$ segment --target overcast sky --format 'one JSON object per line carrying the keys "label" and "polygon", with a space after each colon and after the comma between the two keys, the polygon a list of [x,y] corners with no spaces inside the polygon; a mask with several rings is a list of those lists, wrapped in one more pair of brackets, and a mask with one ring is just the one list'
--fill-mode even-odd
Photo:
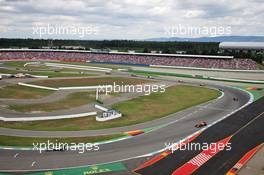
{"label": "overcast sky", "polygon": [[[38,38],[94,39],[142,39],[160,37],[187,37],[210,36],[214,35],[211,30],[208,34],[203,30],[209,30],[214,29],[224,31],[224,35],[264,35],[264,4],[263,0],[169,0],[0,0],[0,37],[25,38],[29,37]],[[187,32],[178,30],[180,27],[185,28],[199,28],[202,32]],[[51,30],[52,27],[57,28],[66,28],[68,32],[57,33]],[[43,27],[42,32],[46,32],[50,30],[49,34],[40,34],[40,27]],[[81,33],[85,28],[85,33]],[[174,31],[173,36],[170,32]]]}

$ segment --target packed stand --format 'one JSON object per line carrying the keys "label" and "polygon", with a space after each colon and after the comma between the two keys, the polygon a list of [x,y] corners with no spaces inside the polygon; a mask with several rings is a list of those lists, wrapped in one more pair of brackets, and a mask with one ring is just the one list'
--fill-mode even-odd
{"label": "packed stand", "polygon": [[32,60],[30,61],[39,60],[61,61],[76,62],[85,62],[87,61],[98,62],[119,63],[128,64],[155,65],[162,65],[175,66],[190,67],[205,68],[228,69],[238,69],[253,70],[258,69],[256,62],[250,59],[229,59],[195,58],[187,58],[159,56],[142,55],[116,54],[83,53],[71,52],[42,52],[20,51],[0,51],[0,60]]}

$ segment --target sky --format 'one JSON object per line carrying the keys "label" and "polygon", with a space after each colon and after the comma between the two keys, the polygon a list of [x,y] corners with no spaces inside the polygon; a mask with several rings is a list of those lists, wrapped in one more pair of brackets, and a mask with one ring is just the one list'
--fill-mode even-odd
{"label": "sky", "polygon": [[203,36],[238,35],[264,35],[264,0],[162,0],[0,0],[0,38],[23,38],[78,39],[142,39],[164,37],[186,37],[190,38]]}

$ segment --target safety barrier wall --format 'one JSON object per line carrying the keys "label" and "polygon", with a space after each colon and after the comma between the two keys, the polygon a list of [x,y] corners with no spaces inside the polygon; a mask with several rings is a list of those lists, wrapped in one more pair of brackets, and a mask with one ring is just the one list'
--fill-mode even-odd
{"label": "safety barrier wall", "polygon": [[85,90],[83,89],[91,90],[95,90],[105,88],[103,89],[110,87],[114,87],[111,85],[106,85],[100,86],[102,85],[92,86],[84,86],[68,87],[63,87],[55,88],[44,86],[35,85],[26,83],[19,82],[18,85],[30,87],[42,89],[53,90],[57,91],[60,90]]}
{"label": "safety barrier wall", "polygon": [[83,86],[69,87],[59,87],[58,90],[81,90],[85,89],[90,90],[94,90],[103,88],[112,87],[112,85],[105,85],[101,86],[100,85],[96,86]]}
{"label": "safety barrier wall", "polygon": [[65,64],[49,63],[45,63],[46,66],[55,67],[65,68],[69,68],[83,70],[97,71],[104,72],[111,72],[112,70],[113,69],[107,68],[96,67],[88,66],[81,66],[77,65]]}
{"label": "safety barrier wall", "polygon": [[34,78],[48,78],[48,76],[44,76],[36,75],[26,74]]}
{"label": "safety barrier wall", "polygon": [[34,121],[49,120],[66,119],[72,118],[76,118],[89,116],[93,116],[97,114],[97,112],[89,112],[85,113],[78,114],[64,115],[49,116],[35,117],[16,117],[16,118],[14,117],[10,118],[4,117],[0,117],[0,120],[5,121]]}
{"label": "safety barrier wall", "polygon": [[34,85],[20,82],[19,81],[18,85],[29,87],[37,88],[41,89],[52,90],[56,91],[60,89],[48,87],[44,86]]}
{"label": "safety barrier wall", "polygon": [[104,107],[97,104],[96,103],[95,108],[99,109],[103,111],[108,111],[108,109]]}

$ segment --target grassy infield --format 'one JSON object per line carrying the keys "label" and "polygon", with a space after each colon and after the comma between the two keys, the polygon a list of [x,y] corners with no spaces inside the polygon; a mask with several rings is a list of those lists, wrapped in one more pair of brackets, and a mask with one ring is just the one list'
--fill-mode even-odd
{"label": "grassy infield", "polygon": [[98,136],[80,137],[76,137],[58,138],[40,138],[34,137],[36,138],[28,137],[20,137],[8,136],[4,136],[0,135],[0,145],[3,146],[11,146],[28,147],[32,147],[33,145],[33,143],[45,143],[49,140],[51,142],[56,143],[77,143],[75,144],[82,143],[93,143],[102,141],[109,140],[117,138],[124,136],[124,134],[114,134],[112,135]]}
{"label": "grassy infield", "polygon": [[[62,131],[85,130],[109,128],[131,125],[140,123],[160,118],[187,108],[213,99],[219,96],[219,92],[210,89],[180,85],[168,88],[165,93],[154,93],[148,96],[145,96],[113,105],[112,107],[122,112],[124,116],[120,119],[101,123],[95,121],[95,117],[87,117],[81,118],[44,121],[40,122],[36,121],[32,122],[0,122],[0,127],[31,130]],[[73,142],[77,143],[82,142],[95,142],[112,139],[123,136],[123,134],[115,134],[115,135],[69,138],[40,138],[22,137],[0,136],[0,145],[7,146],[32,146],[32,142],[45,142],[49,139],[51,141],[68,142]],[[39,105],[13,105],[9,108],[24,112],[34,110],[34,111],[43,110],[43,109],[49,111],[63,108],[67,108],[71,105],[80,105],[91,102],[94,100],[93,94],[85,92],[80,92],[69,95],[66,99],[56,102]],[[104,78],[90,79],[68,80],[46,80],[35,82],[35,84],[42,85],[47,85],[51,87],[70,86],[80,86],[89,85],[108,84],[114,81],[119,84],[123,82],[126,84],[134,84],[145,83],[142,80],[122,78]],[[8,87],[1,88],[0,98],[12,98],[23,99],[40,98],[51,94],[53,91],[29,88],[27,87],[10,86]],[[4,65],[22,69],[25,62],[8,62]],[[119,68],[129,68],[124,66],[111,65],[91,64],[87,63],[87,65],[94,66],[98,66],[116,69]],[[49,76],[70,76],[74,74],[65,73],[65,74],[53,72],[44,72],[45,75],[49,73]],[[34,71],[34,74],[39,75],[43,75],[43,72],[39,72]],[[5,74],[9,72],[1,72]]]}
{"label": "grassy infield", "polygon": [[[43,80],[37,81],[31,84],[42,85],[52,87],[59,87],[66,86],[64,87],[71,86],[89,86],[107,84],[111,84],[114,82],[118,83],[116,84],[121,84],[122,82],[125,84],[138,84],[150,82],[150,81],[136,79],[128,78],[114,77],[108,78],[110,77],[104,78],[83,78],[79,79],[49,80]],[[0,98],[8,98],[21,99],[25,99],[40,98],[49,95],[55,91],[41,89],[25,87],[16,85],[14,86],[8,86],[0,88],[1,92],[0,94]]]}
{"label": "grassy infield", "polygon": [[[48,69],[50,67],[42,66],[32,66],[28,65],[27,68],[27,69],[31,69],[33,71],[26,71],[24,65],[24,64],[30,62],[28,61],[5,61],[7,62],[2,62],[1,66],[8,67],[12,67],[17,69],[18,70],[13,70],[1,69],[0,67],[0,73],[11,74],[13,74],[21,72],[27,73],[35,75],[40,75],[52,77],[69,77],[84,76],[88,76],[95,75],[96,72],[93,72],[93,74],[89,74],[90,71],[72,69],[64,68],[59,72],[55,72]],[[70,64],[86,66],[90,66],[107,68],[118,69],[125,69],[129,68],[129,66],[121,65],[114,65],[116,64],[111,65],[107,64],[85,63],[79,63],[59,62],[53,62],[55,63]],[[86,74],[79,74],[79,72],[86,72]]]}
{"label": "grassy infield", "polygon": [[32,82],[32,84],[36,85],[52,87],[56,88],[59,87],[81,86],[89,86],[104,85],[113,84],[114,81],[117,84],[124,84],[124,85],[128,84],[132,84],[136,85],[137,84],[141,84],[151,82],[151,81],[138,79],[119,77],[100,77],[98,78],[90,78],[66,79],[44,80],[43,80]]}
{"label": "grassy infield", "polygon": [[[56,71],[49,70],[49,67],[43,66],[37,66],[39,67],[33,66],[27,66],[27,68],[23,67],[25,66],[23,65],[29,61],[5,61],[7,62],[2,62],[1,67],[9,67],[16,68],[16,70],[11,70],[0,68],[0,73],[7,74],[26,73],[35,75],[39,75],[53,77],[71,77],[84,76],[88,76],[97,75],[96,72],[93,72],[93,74],[89,73],[90,71],[77,70],[71,69],[63,69],[59,72],[54,72]],[[78,72],[86,72],[86,74],[81,74]],[[30,70],[32,71],[27,71],[26,69],[32,69]]]}
{"label": "grassy infield", "polygon": [[14,86],[10,86],[0,87],[0,98],[4,98],[19,99],[32,99],[44,97],[49,95],[55,91],[40,89],[27,87],[16,85],[12,85]]}
{"label": "grassy infield", "polygon": [[94,74],[89,73],[83,74],[78,73],[80,72],[63,72],[47,71],[33,71],[17,70],[13,70],[1,69],[0,67],[0,73],[5,74],[10,74],[23,73],[42,76],[47,76],[51,78],[56,77],[80,77],[91,76],[98,75],[94,73]]}
{"label": "grassy infield", "polygon": [[[54,120],[38,122],[39,121],[29,122],[0,122],[0,127],[3,127],[19,129],[38,130],[57,131],[61,131],[65,130],[67,131],[80,130],[99,129],[117,127],[131,125],[140,123],[160,118],[195,105],[211,100],[219,96],[219,92],[209,89],[199,87],[195,87],[180,85],[168,88],[164,94],[158,93],[154,93],[148,96],[145,96],[113,105],[112,107],[122,112],[124,116],[120,119],[106,122],[96,122],[95,117],[89,117],[70,119],[66,119],[54,121]],[[47,140],[47,138],[24,138],[22,137],[18,138],[6,136],[0,136],[0,145],[13,145],[26,146],[36,140]],[[67,138],[69,139],[58,138],[59,141],[64,141],[69,142],[74,141],[78,142],[82,141],[87,142],[99,141],[107,139],[115,138],[123,134],[119,134],[117,135],[108,135],[103,137],[101,136],[77,138]]]}
{"label": "grassy infield", "polygon": [[[21,112],[42,111],[50,111],[62,109],[67,109],[67,108],[80,106],[88,103],[95,102],[95,92],[80,92],[71,94],[63,100],[51,103],[36,104],[26,105],[9,105],[9,109]],[[50,80],[42,80],[31,83],[33,84],[47,86],[51,87],[74,86],[84,86],[88,85],[90,86],[102,84],[111,84],[114,82],[117,84],[141,84],[146,83],[151,81],[137,79],[133,79],[118,77],[112,77],[110,78],[84,78],[80,79]],[[15,87],[12,86],[4,88],[3,93],[1,93],[0,98],[7,97],[11,98],[13,94],[16,96],[12,98],[38,97],[42,97],[51,93],[51,91],[35,89],[30,88],[26,87],[21,88],[16,86]]]}
{"label": "grassy infield", "polygon": [[89,91],[91,92],[79,92],[73,93],[69,95],[64,99],[59,101],[48,103],[37,104],[19,105],[10,105],[8,109],[13,110],[21,112],[25,112],[42,111],[51,111],[63,109],[67,109],[73,107],[75,107],[83,105],[97,101],[95,99],[95,92]]}

